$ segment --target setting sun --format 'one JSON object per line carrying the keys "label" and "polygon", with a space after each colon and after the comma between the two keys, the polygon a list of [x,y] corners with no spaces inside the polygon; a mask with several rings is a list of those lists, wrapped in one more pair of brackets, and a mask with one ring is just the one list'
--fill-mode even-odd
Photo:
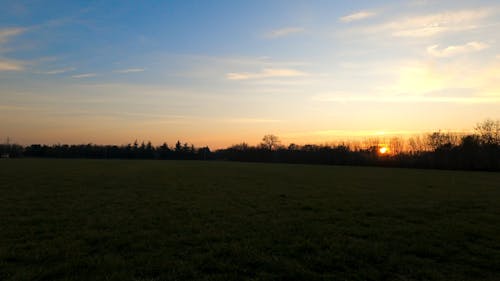
{"label": "setting sun", "polygon": [[379,150],[380,154],[386,154],[388,152],[388,148],[384,146],[385,147],[380,147]]}

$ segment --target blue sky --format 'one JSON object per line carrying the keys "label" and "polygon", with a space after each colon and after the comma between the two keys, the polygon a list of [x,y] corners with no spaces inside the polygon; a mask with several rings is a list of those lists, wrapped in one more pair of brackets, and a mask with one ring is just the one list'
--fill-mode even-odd
{"label": "blue sky", "polygon": [[179,138],[196,144],[220,147],[243,141],[256,144],[264,134],[273,133],[281,137],[285,143],[326,142],[341,138],[387,134],[403,135],[438,130],[468,130],[485,118],[500,118],[500,54],[498,30],[500,26],[500,5],[493,1],[457,1],[409,0],[400,1],[1,1],[0,18],[0,135],[21,143],[127,143],[136,139],[173,143]]}

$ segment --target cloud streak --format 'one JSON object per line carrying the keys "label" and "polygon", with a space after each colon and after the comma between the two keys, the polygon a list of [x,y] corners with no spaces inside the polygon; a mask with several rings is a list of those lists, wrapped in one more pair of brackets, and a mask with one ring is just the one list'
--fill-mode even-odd
{"label": "cloud streak", "polygon": [[363,20],[374,16],[377,15],[373,12],[369,11],[362,11],[358,12],[341,17],[339,20],[344,23],[349,23],[351,22]]}
{"label": "cloud streak", "polygon": [[71,77],[76,79],[87,78],[94,77],[98,75],[95,73],[84,73],[82,74],[72,75]]}
{"label": "cloud streak", "polygon": [[6,43],[10,38],[11,37],[18,35],[26,31],[26,29],[25,28],[21,28],[18,27],[14,28],[10,28],[0,29],[0,44]]}
{"label": "cloud streak", "polygon": [[362,102],[379,103],[452,103],[471,104],[484,103],[489,104],[496,103],[500,103],[500,97],[490,96],[463,97],[461,96],[433,96],[411,95],[399,95],[395,96],[391,95],[383,96],[361,96],[357,95],[347,96],[336,96],[334,95],[330,96],[320,95],[312,98],[313,101],[324,102],[334,102],[347,103],[351,102],[356,103]]}
{"label": "cloud streak", "polygon": [[411,16],[394,21],[371,27],[366,30],[371,33],[376,33],[380,32],[387,33],[395,37],[429,37],[448,32],[454,32],[475,29],[479,27],[481,21],[491,15],[491,9],[476,9],[474,10],[463,10],[447,12],[416,16]]}
{"label": "cloud streak", "polygon": [[281,120],[275,119],[271,119],[253,118],[232,118],[228,119],[222,119],[223,122],[231,123],[248,124],[257,123],[255,124],[268,123],[278,123],[283,121]]}
{"label": "cloud streak", "polygon": [[[0,58],[0,71],[20,71],[24,70],[24,66],[26,63],[21,61],[13,60],[2,58]],[[0,29],[0,46],[7,43],[11,38],[11,37],[16,36],[22,33],[26,30],[25,28],[15,27],[13,28],[8,28]],[[1,47],[0,50],[1,52]]]}
{"label": "cloud streak", "polygon": [[76,69],[73,67],[69,67],[67,68],[56,69],[45,71],[36,72],[39,74],[43,74],[50,75],[60,74],[73,71]]}
{"label": "cloud streak", "polygon": [[267,35],[268,38],[275,38],[288,36],[294,34],[301,33],[305,31],[305,29],[301,27],[286,27],[288,28],[277,29],[270,32]]}
{"label": "cloud streak", "polygon": [[24,70],[24,65],[25,63],[23,62],[11,60],[3,59],[0,58],[0,71],[20,71]]}
{"label": "cloud streak", "polygon": [[123,74],[127,73],[131,73],[144,72],[145,70],[145,68],[130,68],[128,69],[116,70],[113,72],[118,73],[123,73]]}
{"label": "cloud streak", "polygon": [[293,77],[306,76],[306,73],[298,70],[285,68],[277,69],[267,68],[269,69],[263,69],[262,71],[254,73],[246,72],[235,72],[226,74],[226,78],[230,80],[242,80],[259,79],[274,78],[279,77],[283,78],[288,77]]}
{"label": "cloud streak", "polygon": [[432,56],[442,58],[450,57],[469,53],[476,52],[483,50],[489,47],[489,45],[481,42],[469,42],[465,44],[461,45],[449,46],[443,49],[439,49],[439,45],[435,45],[427,47],[427,52]]}

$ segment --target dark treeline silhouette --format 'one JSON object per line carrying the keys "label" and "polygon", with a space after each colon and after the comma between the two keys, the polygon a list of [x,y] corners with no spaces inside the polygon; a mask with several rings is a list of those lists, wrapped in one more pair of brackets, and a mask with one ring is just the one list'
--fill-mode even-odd
{"label": "dark treeline silhouette", "polygon": [[159,146],[154,146],[149,142],[139,144],[136,140],[134,143],[120,146],[87,144],[83,145],[31,145],[23,147],[19,145],[7,143],[0,145],[0,151],[2,158],[13,157],[80,158],[111,159],[162,159],[185,160],[214,160],[262,162],[320,164],[333,165],[353,165],[447,169],[500,171],[500,121],[486,120],[476,126],[474,134],[458,134],[435,132],[422,137],[413,137],[406,140],[399,138],[392,138],[386,145],[377,140],[369,141],[363,146],[350,143],[344,143],[333,145],[301,145],[291,144],[286,147],[280,144],[279,137],[272,135],[265,135],[261,144],[254,146],[243,143],[213,152],[207,147],[200,148],[178,141],[172,148],[165,143]]}
{"label": "dark treeline silhouette", "polygon": [[459,145],[451,145],[447,143],[431,151],[403,152],[396,154],[381,154],[377,146],[365,149],[353,150],[344,145],[333,146],[321,145],[307,145],[301,146],[291,145],[286,148],[282,147],[275,150],[268,150],[261,147],[247,147],[243,149],[240,144],[217,152],[216,158],[220,159],[236,161],[259,162],[307,163],[312,164],[341,165],[379,166],[396,167],[444,169],[477,170],[500,171],[500,144],[483,144],[476,138],[472,136],[465,136]]}
{"label": "dark treeline silhouette", "polygon": [[174,147],[170,147],[165,143],[159,146],[154,146],[149,142],[139,144],[136,140],[134,143],[120,146],[114,145],[101,145],[91,144],[69,145],[65,144],[51,145],[45,145],[35,144],[25,147],[18,145],[6,144],[0,145],[0,150],[3,158],[9,157],[33,157],[56,158],[80,158],[103,159],[163,159],[210,160],[213,155],[208,147],[196,148],[192,145],[178,141]]}

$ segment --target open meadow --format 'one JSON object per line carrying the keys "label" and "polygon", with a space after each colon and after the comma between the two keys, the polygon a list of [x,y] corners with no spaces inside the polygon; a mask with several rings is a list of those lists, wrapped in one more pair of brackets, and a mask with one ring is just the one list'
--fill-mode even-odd
{"label": "open meadow", "polygon": [[500,280],[500,173],[401,169],[362,167],[183,161],[4,159],[0,163],[0,280],[276,280]]}

